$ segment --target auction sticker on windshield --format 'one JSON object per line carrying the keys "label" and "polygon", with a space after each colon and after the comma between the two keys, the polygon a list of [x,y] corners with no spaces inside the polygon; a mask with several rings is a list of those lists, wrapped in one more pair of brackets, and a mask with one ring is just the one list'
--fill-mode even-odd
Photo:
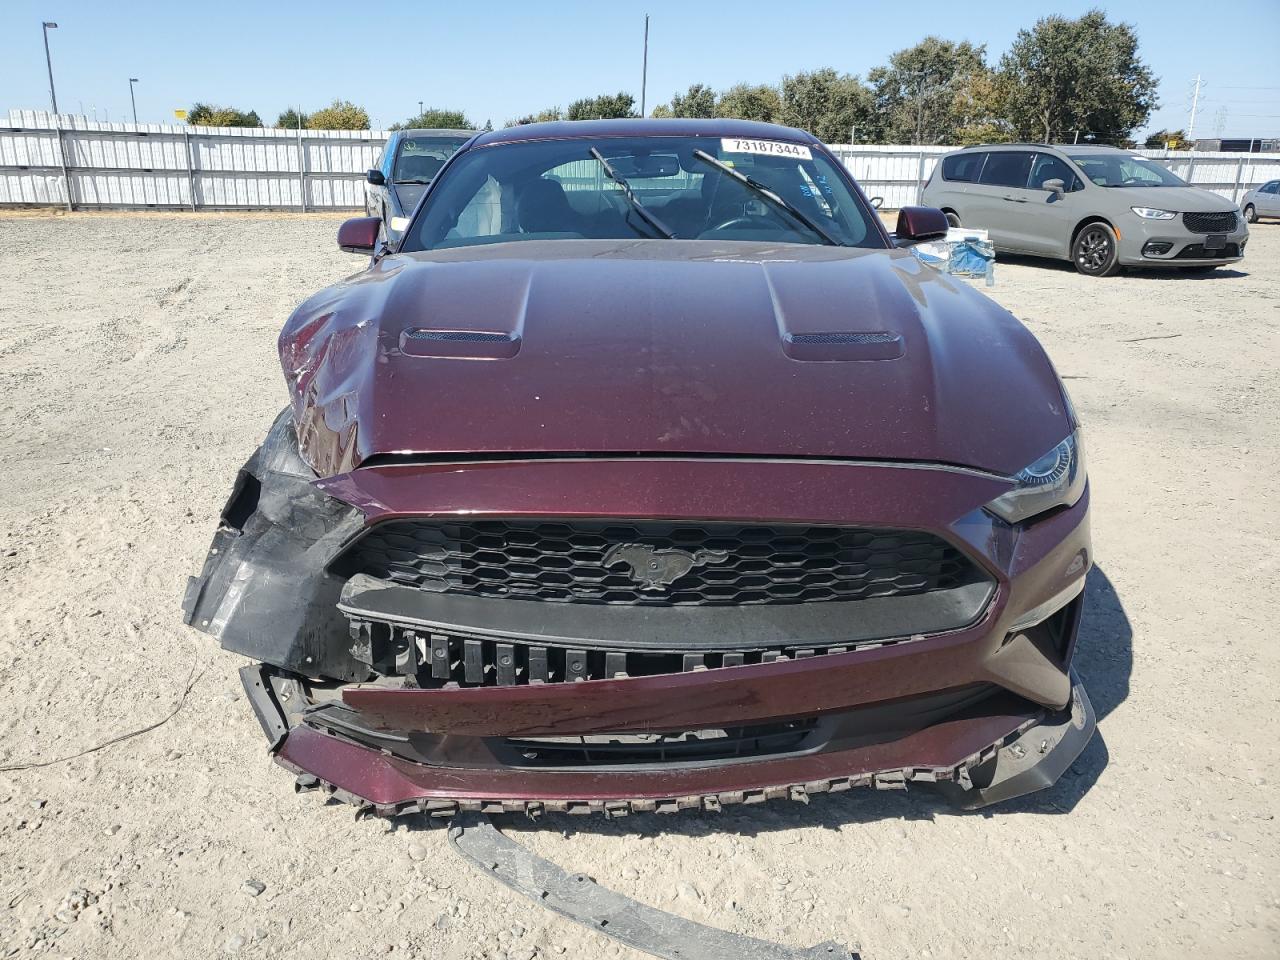
{"label": "auction sticker on windshield", "polygon": [[792,157],[797,159],[812,160],[810,147],[798,144],[784,142],[735,138],[721,138],[721,151],[728,153],[745,153],[762,155]]}

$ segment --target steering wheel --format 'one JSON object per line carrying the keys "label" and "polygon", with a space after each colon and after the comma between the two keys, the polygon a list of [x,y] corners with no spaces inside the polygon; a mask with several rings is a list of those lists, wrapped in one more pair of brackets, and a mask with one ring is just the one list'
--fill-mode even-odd
{"label": "steering wheel", "polygon": [[779,227],[776,221],[768,217],[757,214],[735,216],[703,232],[713,232],[738,228],[762,228],[775,230]]}

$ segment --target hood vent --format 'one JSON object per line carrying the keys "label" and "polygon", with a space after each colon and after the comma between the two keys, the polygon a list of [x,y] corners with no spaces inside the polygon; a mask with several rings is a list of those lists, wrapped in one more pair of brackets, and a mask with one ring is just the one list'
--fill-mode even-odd
{"label": "hood vent", "polygon": [[402,331],[400,347],[403,353],[409,356],[433,358],[486,360],[512,358],[519,352],[520,338],[517,334],[490,331],[414,328]]}
{"label": "hood vent", "polygon": [[509,342],[513,339],[508,334],[476,331],[454,331],[415,329],[406,332],[406,338],[413,340],[428,340],[450,342],[467,342],[480,343]]}
{"label": "hood vent", "polygon": [[903,355],[903,340],[900,334],[876,331],[868,332],[831,332],[784,333],[784,350],[791,359],[803,361],[873,361],[897,359]]}

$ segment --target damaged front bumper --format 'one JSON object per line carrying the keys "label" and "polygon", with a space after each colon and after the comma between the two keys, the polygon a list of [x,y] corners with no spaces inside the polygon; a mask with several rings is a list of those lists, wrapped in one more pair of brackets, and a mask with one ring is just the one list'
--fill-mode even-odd
{"label": "damaged front bumper", "polygon": [[[924,728],[870,742],[838,741],[803,755],[738,763],[698,764],[687,767],[639,768],[539,769],[503,764],[507,752],[487,738],[415,735],[402,731],[376,731],[363,727],[357,717],[333,717],[333,703],[312,699],[303,682],[257,664],[241,669],[242,681],[277,762],[295,774],[297,790],[318,790],[357,807],[363,813],[390,816],[413,813],[447,818],[461,811],[539,815],[552,812],[617,816],[638,812],[716,811],[726,806],[784,799],[807,803],[811,796],[863,787],[879,790],[905,790],[910,785],[935,787],[960,807],[972,809],[1021,796],[1052,785],[1083,750],[1096,729],[1094,712],[1082,685],[1073,677],[1069,707],[1061,710],[1021,710],[1012,696],[983,701]],[[424,761],[422,754],[434,748],[450,758]]]}
{"label": "damaged front bumper", "polygon": [[[1001,801],[1051,785],[1084,748],[1094,730],[1093,710],[1071,667],[1090,555],[1087,492],[1078,504],[1023,527],[1010,527],[979,508],[1003,490],[1000,478],[943,468],[809,462],[593,459],[370,467],[319,481],[300,459],[286,415],[241,473],[200,576],[192,578],[183,606],[187,622],[256,662],[241,671],[249,698],[279,763],[296,774],[299,788],[319,788],[373,813],[484,811],[619,813],[703,809],[867,787],[885,790],[930,783],[965,808]],[[433,592],[370,576],[341,562],[372,529],[406,518],[473,518],[662,517],[674,523],[715,524],[752,516],[765,522],[929,531],[971,563],[976,575],[926,595],[841,602],[743,606],[634,606],[544,603]]]}

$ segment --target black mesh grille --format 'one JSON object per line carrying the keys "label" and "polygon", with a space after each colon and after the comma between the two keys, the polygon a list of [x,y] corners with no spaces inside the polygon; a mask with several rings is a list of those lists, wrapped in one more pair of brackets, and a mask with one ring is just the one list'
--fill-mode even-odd
{"label": "black mesh grille", "polygon": [[512,338],[509,334],[477,331],[444,331],[421,329],[412,329],[405,334],[408,339],[419,340],[453,342],[478,342],[482,343],[503,342],[509,342]]}
{"label": "black mesh grille", "polygon": [[380,524],[359,541],[337,565],[339,573],[360,573],[430,591],[557,602],[645,605],[731,605],[845,601],[919,593],[972,583],[981,575],[959,551],[934,535],[915,531],[814,526],[739,525],[718,523],[477,521],[463,524],[410,518]]}
{"label": "black mesh grille", "polygon": [[1184,226],[1190,231],[1198,233],[1229,233],[1236,228],[1237,216],[1234,211],[1215,213],[1183,213],[1182,217]]}
{"label": "black mesh grille", "polygon": [[816,333],[794,334],[789,337],[791,342],[797,344],[819,344],[823,345],[846,344],[880,344],[894,342],[897,338],[897,334],[885,333],[863,333]]}

